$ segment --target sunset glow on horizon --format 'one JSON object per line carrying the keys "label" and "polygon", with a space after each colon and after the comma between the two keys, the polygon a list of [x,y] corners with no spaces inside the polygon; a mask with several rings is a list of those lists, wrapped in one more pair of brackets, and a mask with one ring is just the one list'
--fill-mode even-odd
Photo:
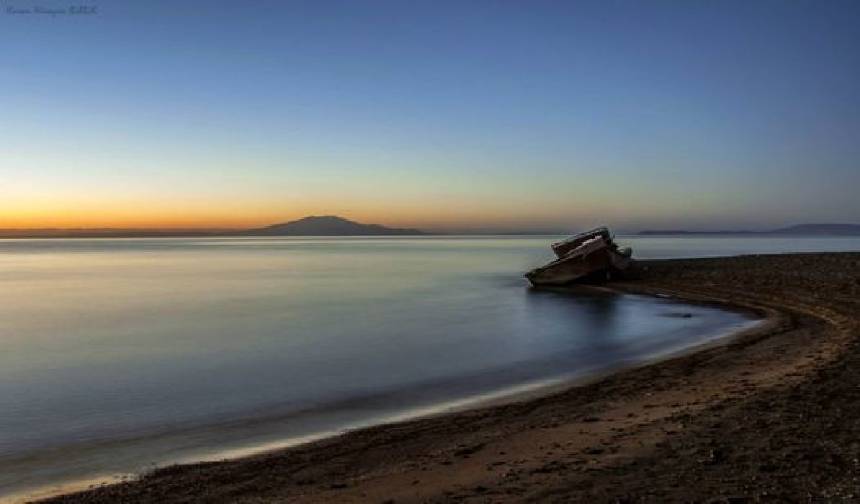
{"label": "sunset glow on horizon", "polygon": [[337,215],[361,222],[439,231],[571,230],[602,223],[629,230],[648,228],[763,229],[803,222],[860,222],[860,144],[858,4],[850,2],[721,2],[717,3],[505,2],[436,3],[371,2],[330,7],[310,2],[266,3],[254,9],[229,2],[156,2],[103,4],[96,16],[66,17],[3,14],[0,39],[9,50],[4,57],[4,91],[0,96],[0,229],[45,228],[250,228],[316,215]]}

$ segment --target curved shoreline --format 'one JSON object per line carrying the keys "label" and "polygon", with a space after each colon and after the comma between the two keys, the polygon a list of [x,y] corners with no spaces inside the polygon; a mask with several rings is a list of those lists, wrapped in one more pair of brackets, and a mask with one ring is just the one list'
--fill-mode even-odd
{"label": "curved shoreline", "polygon": [[[816,462],[818,437],[785,437],[786,429],[804,427],[785,413],[815,397],[798,396],[797,387],[837,385],[831,381],[815,382],[815,375],[850,356],[857,328],[856,301],[860,283],[843,273],[860,265],[860,254],[800,254],[790,255],[643,262],[639,279],[612,286],[626,292],[673,296],[683,300],[737,306],[767,314],[769,323],[722,344],[609,375],[595,382],[520,401],[364,429],[290,449],[223,462],[167,467],[139,480],[58,497],[57,502],[162,501],[229,501],[285,499],[301,502],[343,501],[348,502],[483,500],[503,501],[638,498],[681,500],[698,500],[723,495],[799,497],[797,484],[814,495],[843,496],[845,472],[828,468],[814,481],[808,476],[822,472],[813,470],[787,480],[786,460]],[[761,455],[777,451],[785,456],[760,461]],[[842,288],[846,299],[833,299],[832,290]],[[839,434],[854,435],[849,428],[836,428]]]}
{"label": "curved shoreline", "polygon": [[[685,344],[636,358],[577,373],[566,373],[507,386],[501,389],[417,407],[404,412],[382,417],[371,423],[358,424],[334,430],[317,432],[244,447],[214,450],[207,454],[179,459],[160,465],[152,464],[147,472],[166,467],[191,465],[229,460],[237,460],[290,449],[322,440],[333,439],[358,430],[432,418],[546,397],[573,388],[592,384],[622,371],[654,364],[664,360],[679,357],[711,347],[725,344],[741,336],[766,330],[771,321],[757,311],[718,303],[693,301],[678,298],[670,300],[679,303],[678,309],[688,306],[704,306],[737,313],[748,314],[753,317],[741,326],[714,331],[701,341]],[[127,472],[116,472],[89,476],[62,483],[31,488],[0,497],[0,504],[15,504],[53,498],[67,494],[77,493],[108,485],[135,480],[142,473]],[[596,286],[576,287],[586,295],[645,295],[651,297],[660,297],[625,289]]]}

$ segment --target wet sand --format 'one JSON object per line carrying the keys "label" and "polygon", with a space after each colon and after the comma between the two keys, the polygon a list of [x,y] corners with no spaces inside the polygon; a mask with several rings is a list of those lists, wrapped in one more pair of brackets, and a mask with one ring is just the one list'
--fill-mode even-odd
{"label": "wet sand", "polygon": [[168,467],[136,480],[57,497],[52,502],[441,502],[700,501],[727,502],[764,501],[853,500],[860,492],[860,365],[860,253],[830,253],[640,262],[638,277],[610,286],[628,292],[675,296],[690,301],[725,304],[761,313],[768,322],[723,344],[611,375],[594,382],[535,398],[424,419],[369,428],[290,449],[235,460]]}

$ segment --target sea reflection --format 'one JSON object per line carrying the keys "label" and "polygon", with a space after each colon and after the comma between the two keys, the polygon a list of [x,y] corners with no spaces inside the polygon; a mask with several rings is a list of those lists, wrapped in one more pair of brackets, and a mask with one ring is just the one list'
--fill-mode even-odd
{"label": "sea reflection", "polygon": [[0,493],[108,472],[134,472],[162,463],[281,442],[412,415],[551,380],[580,377],[704,341],[747,323],[746,317],[706,307],[685,307],[691,318],[658,316],[678,306],[664,300],[602,292],[529,289],[521,273],[547,260],[546,238],[439,238],[379,239],[254,239],[0,240],[0,472]]}

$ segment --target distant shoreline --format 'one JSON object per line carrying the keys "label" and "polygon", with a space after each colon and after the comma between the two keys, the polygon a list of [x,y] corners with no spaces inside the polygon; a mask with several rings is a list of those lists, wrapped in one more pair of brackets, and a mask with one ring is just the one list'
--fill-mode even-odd
{"label": "distant shoreline", "polygon": [[[8,233],[0,229],[0,240],[7,240],[100,239],[193,238],[401,238],[464,237],[527,237],[568,236],[575,233],[565,232],[426,232],[419,234],[350,234],[336,235],[314,234],[277,235],[255,234],[244,232],[180,232],[90,233],[70,234]],[[618,237],[638,238],[693,238],[697,237],[704,238],[785,238],[789,237],[806,238],[854,238],[860,235],[846,234],[783,234],[763,232],[677,232],[673,233],[653,232],[616,233]]]}
{"label": "distant shoreline", "polygon": [[483,233],[455,232],[423,232],[419,234],[347,234],[339,235],[309,234],[279,235],[253,234],[245,232],[191,232],[185,233],[175,232],[107,233],[53,234],[4,234],[4,230],[0,230],[0,240],[7,239],[111,239],[134,238],[239,238],[243,237],[254,238],[291,238],[348,238],[399,237],[403,238],[416,237],[448,237],[467,236],[482,237],[505,236],[566,236],[565,232],[487,232]]}
{"label": "distant shoreline", "polygon": [[689,230],[643,230],[636,234],[643,236],[724,236],[749,236],[860,236],[860,225],[850,224],[801,224],[778,229],[758,231],[740,230],[725,230],[711,231]]}
{"label": "distant shoreline", "polygon": [[[335,216],[312,216],[293,221],[260,228],[244,229],[218,228],[155,229],[137,228],[80,228],[0,229],[0,239],[73,238],[183,238],[206,237],[261,237],[294,236],[300,237],[415,236],[562,236],[577,233],[571,230],[501,230],[427,231],[410,228],[395,228],[374,224],[363,224]],[[637,232],[617,233],[621,236],[740,236],[763,237],[798,236],[860,236],[860,225],[850,224],[801,224],[778,229],[761,231],[737,230],[703,231],[697,230],[645,230]]]}

